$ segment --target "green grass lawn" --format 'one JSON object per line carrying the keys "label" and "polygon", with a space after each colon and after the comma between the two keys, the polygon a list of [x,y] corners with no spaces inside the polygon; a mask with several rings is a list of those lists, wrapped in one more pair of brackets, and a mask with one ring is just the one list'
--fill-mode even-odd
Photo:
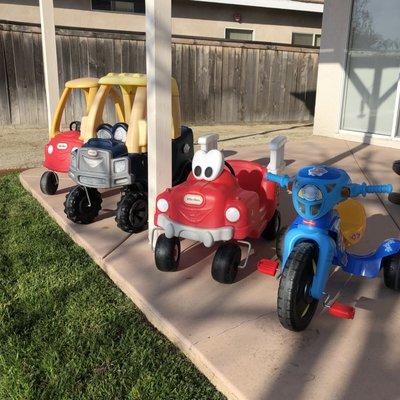
{"label": "green grass lawn", "polygon": [[179,399],[223,399],[221,395],[176,347],[150,325],[142,314],[109,279],[82,249],[77,246],[50,218],[42,208],[20,185],[16,173],[0,178],[0,399]]}

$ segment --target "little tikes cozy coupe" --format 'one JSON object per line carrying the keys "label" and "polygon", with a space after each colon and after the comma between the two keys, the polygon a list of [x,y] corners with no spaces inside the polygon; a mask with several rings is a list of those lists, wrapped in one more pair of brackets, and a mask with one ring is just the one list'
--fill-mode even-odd
{"label": "little tikes cozy coupe", "polygon": [[[116,222],[119,228],[130,233],[138,233],[147,227],[148,218],[147,188],[148,184],[147,161],[147,78],[145,74],[129,73],[111,73],[99,80],[100,87],[88,116],[88,129],[95,136],[72,154],[69,177],[78,184],[66,196],[64,212],[72,222],[87,224],[93,221],[101,210],[102,198],[99,189],[121,188],[122,196],[117,205]],[[184,182],[191,169],[191,162],[193,155],[193,133],[191,129],[181,125],[179,92],[176,80],[171,78],[172,98],[172,121],[171,134],[172,167],[173,184]],[[100,123],[104,107],[106,94],[112,87],[121,92],[124,106],[124,119],[113,126]]]}
{"label": "little tikes cozy coupe", "polygon": [[[163,271],[172,271],[178,268],[180,256],[180,239],[185,238],[201,242],[207,247],[211,247],[217,242],[221,242],[214,257],[211,270],[214,279],[222,283],[233,283],[239,268],[245,267],[251,251],[251,244],[244,239],[263,237],[268,240],[274,239],[280,227],[280,215],[278,209],[278,189],[276,183],[262,179],[268,170],[258,163],[240,160],[225,161],[223,153],[217,149],[218,135],[208,135],[199,139],[201,149],[193,156],[192,172],[184,183],[166,190],[157,197],[155,220],[155,225],[165,232],[159,236],[155,246],[155,261],[157,268]],[[284,167],[283,160],[285,137],[277,137],[271,143],[271,162],[268,168],[274,172],[282,171]],[[247,249],[245,260],[241,265],[241,249],[238,243],[245,245]]]}
{"label": "little tikes cozy coupe", "polygon": [[[59,182],[57,172],[62,173],[69,172],[71,152],[80,147],[92,136],[80,128],[84,126],[85,119],[92,105],[99,86],[97,78],[80,78],[65,82],[65,88],[59,100],[49,131],[49,142],[45,145],[44,154],[44,165],[49,171],[44,172],[40,181],[40,187],[42,192],[48,195],[54,195],[57,191]],[[61,121],[67,102],[73,91],[82,91],[84,95],[85,106],[85,112],[80,121],[74,121],[69,124],[69,130],[65,131],[60,130]],[[112,93],[116,108],[121,108],[121,102],[114,92]]]}
{"label": "little tikes cozy coupe", "polygon": [[[366,217],[363,205],[352,198],[371,193],[391,193],[392,185],[378,185],[356,184],[352,182],[348,174],[343,170],[329,166],[307,166],[300,169],[295,176],[279,176],[268,172],[266,179],[277,183],[292,192],[293,204],[298,216],[288,229],[284,237],[282,267],[278,295],[278,314],[280,321],[285,328],[296,331],[305,330],[314,316],[319,300],[323,300],[324,307],[333,316],[350,319],[354,317],[355,309],[351,306],[336,302],[337,296],[329,296],[325,291],[326,284],[334,266],[340,267],[345,273],[370,278],[378,277],[382,269],[386,286],[394,290],[400,291],[400,241],[396,239],[385,240],[375,251],[365,255],[354,255],[346,249],[360,241],[365,231]],[[259,271],[272,275],[276,274],[276,268],[271,268],[273,260],[263,260],[258,265]]]}

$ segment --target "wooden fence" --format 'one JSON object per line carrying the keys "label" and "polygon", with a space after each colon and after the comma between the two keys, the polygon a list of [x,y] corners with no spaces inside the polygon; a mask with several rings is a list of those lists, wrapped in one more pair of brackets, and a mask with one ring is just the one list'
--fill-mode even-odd
{"label": "wooden fence", "polygon": [[[183,120],[189,124],[249,123],[311,121],[313,117],[318,61],[318,51],[314,49],[259,43],[240,43],[223,41],[174,38],[172,47],[173,57],[173,73],[180,87]],[[26,26],[3,23],[0,27],[0,123],[4,125],[27,126],[47,126],[40,30],[38,26]],[[102,76],[109,72],[145,72],[145,36],[125,33],[63,29],[57,30],[57,46],[60,88],[66,80],[82,76]],[[80,119],[82,104],[81,97],[73,97],[66,112],[66,120]]]}

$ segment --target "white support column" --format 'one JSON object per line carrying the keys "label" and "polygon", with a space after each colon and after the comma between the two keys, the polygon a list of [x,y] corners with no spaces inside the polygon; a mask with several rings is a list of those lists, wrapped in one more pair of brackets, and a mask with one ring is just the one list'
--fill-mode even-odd
{"label": "white support column", "polygon": [[149,204],[149,240],[153,225],[153,218],[155,210],[155,201],[157,194],[171,185],[172,178],[171,167],[172,163],[171,154],[171,129],[172,123],[171,80],[172,65],[171,44],[171,0],[146,0],[146,60],[148,84],[147,91],[147,123],[148,145],[148,178],[149,184],[148,188]]}
{"label": "white support column", "polygon": [[43,58],[44,74],[47,106],[47,110],[49,129],[50,129],[52,118],[58,102],[59,96],[58,67],[57,61],[56,40],[55,33],[54,10],[53,0],[39,0],[41,25]]}

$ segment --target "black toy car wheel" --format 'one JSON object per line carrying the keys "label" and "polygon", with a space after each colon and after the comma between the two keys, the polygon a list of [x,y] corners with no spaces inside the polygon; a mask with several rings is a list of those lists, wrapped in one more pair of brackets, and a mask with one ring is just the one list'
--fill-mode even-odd
{"label": "black toy car wheel", "polygon": [[382,263],[384,281],[385,285],[389,288],[396,291],[400,291],[400,253],[399,253],[383,258]]}
{"label": "black toy car wheel", "polygon": [[54,195],[57,191],[59,185],[59,181],[58,177],[56,173],[52,171],[47,171],[42,174],[40,181],[40,188],[43,193],[47,195]]}
{"label": "black toy car wheel", "polygon": [[169,238],[166,237],[164,233],[158,237],[155,248],[155,263],[157,268],[161,271],[169,272],[172,271],[176,271],[179,265],[180,256],[181,250],[180,241],[177,237]]}
{"label": "black toy car wheel", "polygon": [[391,192],[393,193],[389,193],[388,198],[391,203],[398,205],[400,205],[400,193],[396,192]]}
{"label": "black toy car wheel", "polygon": [[393,171],[398,175],[400,175],[400,160],[396,160],[398,161],[394,161],[392,167]]}
{"label": "black toy car wheel", "polygon": [[123,196],[117,206],[117,211],[115,219],[119,228],[124,231],[130,233],[137,233],[143,231],[147,227],[148,219],[148,208],[147,197],[144,193],[129,191]]}
{"label": "black toy car wheel", "polygon": [[279,260],[282,261],[283,257],[284,243],[285,235],[287,231],[287,226],[283,227],[278,231],[276,238],[276,254]]}
{"label": "black toy car wheel", "polygon": [[85,188],[82,186],[76,186],[66,195],[66,199],[64,203],[64,211],[67,216],[67,218],[76,223],[87,224],[91,223],[98,215],[101,208],[102,199],[99,191],[94,188]]}
{"label": "black toy car wheel", "polygon": [[268,223],[261,235],[266,240],[273,240],[276,238],[281,226],[281,220],[280,211],[276,210],[272,218]]}
{"label": "black toy car wheel", "polygon": [[217,251],[214,257],[211,270],[212,275],[213,279],[218,282],[226,284],[230,284],[234,282],[238,271],[238,267],[240,263],[241,259],[241,250],[239,246],[235,243],[225,243],[220,246]]}
{"label": "black toy car wheel", "polygon": [[294,331],[301,331],[307,328],[311,321],[318,305],[318,301],[310,296],[309,291],[311,287],[315,273],[314,271],[316,263],[317,253],[317,248],[315,244],[309,243],[299,243],[292,251],[287,261],[282,275],[280,281],[278,293],[277,307],[279,319],[284,328]]}

